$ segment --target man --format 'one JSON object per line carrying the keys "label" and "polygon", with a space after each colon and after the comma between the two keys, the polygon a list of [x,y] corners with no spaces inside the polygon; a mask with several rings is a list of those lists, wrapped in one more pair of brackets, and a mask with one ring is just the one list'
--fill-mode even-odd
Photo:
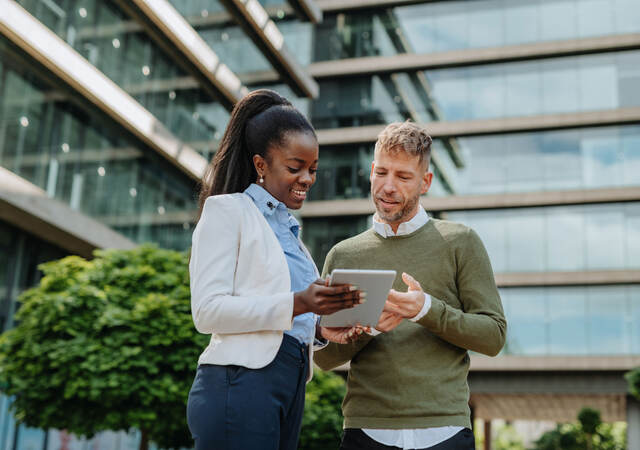
{"label": "man", "polygon": [[420,196],[428,191],[433,177],[429,170],[431,139],[424,129],[410,122],[390,124],[378,137],[371,169],[371,194],[376,210],[372,228],[333,247],[326,258],[323,277],[336,268],[371,269],[395,269],[398,274],[375,332],[346,345],[331,344],[316,353],[314,361],[326,371],[350,361],[346,396],[343,403],[344,431],[341,449],[475,449],[471,429],[467,377],[469,365],[468,349],[494,357],[504,345],[507,324],[486,250],[475,232],[461,224],[429,218],[419,202]]}

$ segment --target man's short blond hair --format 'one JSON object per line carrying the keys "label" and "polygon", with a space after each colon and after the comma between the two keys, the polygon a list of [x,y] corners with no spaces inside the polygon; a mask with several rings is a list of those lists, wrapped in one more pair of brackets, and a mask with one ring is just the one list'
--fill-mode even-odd
{"label": "man's short blond hair", "polygon": [[426,129],[410,121],[398,122],[389,124],[378,136],[375,146],[375,154],[381,151],[393,153],[403,151],[410,155],[418,155],[420,163],[426,163],[427,169],[429,165],[431,149],[432,139],[428,134]]}

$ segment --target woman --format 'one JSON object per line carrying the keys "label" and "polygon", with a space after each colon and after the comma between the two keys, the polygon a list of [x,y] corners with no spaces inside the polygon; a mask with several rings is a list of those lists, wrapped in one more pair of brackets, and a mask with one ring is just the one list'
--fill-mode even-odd
{"label": "woman", "polygon": [[205,176],[200,196],[200,218],[193,235],[190,269],[193,319],[198,332],[212,334],[211,342],[199,358],[199,367],[188,399],[187,418],[197,449],[296,449],[304,404],[305,383],[311,376],[310,355],[314,338],[324,338],[343,343],[352,341],[362,329],[325,329],[317,326],[317,314],[329,314],[364,301],[362,293],[349,285],[329,287],[319,280],[317,270],[309,254],[298,237],[299,225],[286,209],[299,209],[316,178],[318,145],[314,130],[305,117],[284,98],[271,90],[257,90],[246,96],[234,108],[219,149]]}

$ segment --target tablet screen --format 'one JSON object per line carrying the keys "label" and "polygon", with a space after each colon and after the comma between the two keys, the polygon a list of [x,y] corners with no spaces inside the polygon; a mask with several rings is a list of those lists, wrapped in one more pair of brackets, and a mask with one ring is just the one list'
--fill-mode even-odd
{"label": "tablet screen", "polygon": [[374,327],[377,323],[391,288],[396,277],[396,270],[365,270],[343,269],[334,269],[331,274],[330,285],[349,284],[357,286],[359,290],[367,293],[366,302],[349,309],[342,310],[327,316],[321,316],[320,326],[331,327],[340,327],[353,326],[357,324]]}

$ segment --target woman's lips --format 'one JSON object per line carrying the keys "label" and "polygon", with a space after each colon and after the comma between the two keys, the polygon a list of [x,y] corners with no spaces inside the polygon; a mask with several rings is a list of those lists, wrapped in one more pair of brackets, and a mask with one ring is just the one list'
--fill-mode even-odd
{"label": "woman's lips", "polygon": [[296,190],[292,189],[291,191],[295,200],[299,201],[303,201],[306,199],[307,191],[301,190]]}

